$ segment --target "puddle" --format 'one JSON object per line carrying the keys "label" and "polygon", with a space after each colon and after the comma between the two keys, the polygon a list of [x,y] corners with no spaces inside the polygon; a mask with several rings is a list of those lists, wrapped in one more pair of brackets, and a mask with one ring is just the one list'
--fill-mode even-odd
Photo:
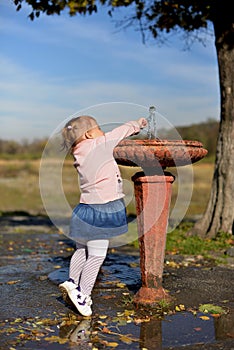
{"label": "puddle", "polygon": [[[98,277],[98,282],[96,286],[99,289],[104,288],[105,284],[117,280],[127,285],[129,290],[138,290],[141,284],[140,270],[139,263],[139,257],[134,255],[124,256],[116,254],[108,254],[108,255],[101,269],[101,272]],[[67,261],[67,266],[61,269],[54,271],[49,274],[48,278],[54,283],[58,284],[64,281],[68,278],[68,269],[69,261]]]}
{"label": "puddle", "polygon": [[216,340],[214,322],[214,317],[205,315],[208,319],[203,320],[199,317],[205,314],[200,314],[200,313],[195,316],[189,312],[182,312],[176,314],[172,316],[166,316],[162,323],[162,343],[163,347],[183,346],[201,343],[214,343]]}
{"label": "puddle", "polygon": [[[122,326],[115,327],[113,323],[106,326],[111,332],[103,337],[104,334],[99,333],[96,337],[96,342],[99,339],[101,345],[103,339],[108,342],[118,342],[118,349],[136,349],[143,348],[157,350],[165,349],[170,349],[192,345],[203,344],[212,344],[219,340],[220,340],[218,334],[220,330],[216,323],[217,319],[215,319],[210,315],[206,316],[210,319],[203,320],[199,317],[205,315],[200,313],[195,316],[189,312],[182,312],[171,316],[167,316],[162,320],[153,320],[149,322],[144,322],[139,325],[132,323]],[[97,332],[97,328],[93,325],[91,320],[82,320],[77,327],[73,326],[67,327],[61,327],[59,333],[60,337],[65,338],[69,338],[71,342],[79,345],[90,342],[94,339],[92,334]],[[226,314],[218,319],[218,325],[221,325],[227,316]],[[113,335],[112,333],[119,333],[120,336]],[[128,344],[127,346],[123,343]]]}
{"label": "puddle", "polygon": [[[166,315],[162,320],[158,319],[152,319],[148,322],[135,322],[136,315],[131,316],[127,322],[115,320],[118,309],[112,298],[104,300],[106,296],[117,292],[116,281],[122,282],[126,284],[126,289],[135,292],[139,287],[141,282],[140,279],[139,256],[124,256],[113,254],[109,254],[102,268],[102,273],[100,273],[95,289],[99,297],[99,308],[103,307],[103,313],[108,315],[108,319],[104,321],[105,327],[120,334],[120,336],[111,334],[104,334],[105,341],[114,342],[118,343],[118,349],[137,349],[142,348],[158,350],[200,344],[212,344],[219,340],[223,340],[234,337],[234,316],[233,312],[216,318],[208,314],[197,313],[195,316],[192,312],[178,312],[172,315]],[[97,332],[95,317],[90,322],[86,321],[86,325],[78,324],[77,328],[73,325],[69,327],[60,328],[59,333],[62,338],[67,337],[78,345],[77,349],[85,349],[84,343],[92,342],[93,333]],[[56,283],[60,283],[68,278],[68,266],[49,274],[49,279]],[[130,334],[134,341],[129,340],[127,345],[121,341],[122,337]],[[99,340],[103,338],[102,329],[104,328],[100,326],[98,332]],[[105,293],[107,285],[110,291]],[[202,319],[201,316],[207,316]],[[119,298],[120,292],[116,300]]]}

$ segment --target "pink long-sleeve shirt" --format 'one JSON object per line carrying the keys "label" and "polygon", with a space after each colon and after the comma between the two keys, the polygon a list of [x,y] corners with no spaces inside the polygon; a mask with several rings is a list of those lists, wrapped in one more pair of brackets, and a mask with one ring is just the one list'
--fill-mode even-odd
{"label": "pink long-sleeve shirt", "polygon": [[102,136],[92,139],[87,139],[77,144],[73,152],[74,160],[74,165],[79,174],[80,190],[81,190],[80,203],[93,204],[100,204],[119,199],[124,197],[121,174],[113,155],[113,151],[116,145],[123,139],[140,131],[140,127],[137,121],[130,121],[106,133]]}

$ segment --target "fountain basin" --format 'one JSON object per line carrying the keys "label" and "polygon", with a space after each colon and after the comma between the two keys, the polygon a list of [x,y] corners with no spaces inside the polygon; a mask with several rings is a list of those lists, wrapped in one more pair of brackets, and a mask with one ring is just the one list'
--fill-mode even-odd
{"label": "fountain basin", "polygon": [[168,140],[150,139],[140,140],[124,139],[114,148],[114,156],[118,165],[132,166],[146,168],[162,168],[180,166],[184,166],[198,161],[205,157],[208,151],[203,148],[203,144],[199,141],[181,140]]}

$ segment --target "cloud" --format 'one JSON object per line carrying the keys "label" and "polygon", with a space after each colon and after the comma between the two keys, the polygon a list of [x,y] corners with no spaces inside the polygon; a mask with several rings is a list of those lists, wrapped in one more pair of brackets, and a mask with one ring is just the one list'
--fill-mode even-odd
{"label": "cloud", "polygon": [[[102,105],[102,108],[96,107],[92,109],[97,112],[102,124],[111,117],[126,122],[130,115],[141,113],[143,108],[126,105],[130,103],[143,106],[157,105],[159,111],[174,125],[181,125],[203,120],[209,117],[218,117],[218,77],[214,51],[210,46],[206,50],[200,47],[194,52],[182,52],[176,47],[165,46],[160,48],[152,45],[143,46],[138,36],[124,32],[113,34],[112,24],[107,20],[101,21],[102,16],[72,18],[65,16],[43,17],[31,23],[26,17],[27,11],[16,13],[14,9],[8,5],[0,16],[0,27],[4,43],[0,57],[0,117],[5,129],[0,128],[0,138],[16,138],[46,136],[65,119],[77,111],[95,105]],[[115,103],[116,115],[108,103],[119,101],[125,104],[126,110]],[[11,125],[15,125],[14,131]]]}
{"label": "cloud", "polygon": [[[158,87],[141,83],[137,84],[125,83],[119,83],[99,80],[82,83],[72,84],[55,84],[49,81],[45,81],[33,73],[27,72],[19,67],[17,76],[17,70],[14,66],[15,80],[15,84],[5,83],[8,90],[8,99],[1,97],[0,101],[1,107],[1,121],[5,127],[0,129],[0,138],[10,138],[21,139],[25,137],[30,139],[38,137],[48,136],[59,125],[67,118],[80,110],[90,107],[102,123],[109,121],[112,114],[113,122],[122,122],[126,121],[130,118],[138,118],[145,109],[140,106],[147,106],[156,104],[161,114],[166,114],[165,116],[174,125],[188,123],[188,117],[198,121],[201,115],[207,107],[207,116],[211,115],[212,106],[208,108],[208,97],[201,98],[199,95],[186,100],[183,96],[174,98]],[[128,103],[140,104],[139,108],[132,106],[132,108],[126,107]],[[122,102],[122,108],[114,103],[112,107],[110,102]],[[191,105],[198,107],[194,110],[190,110]],[[92,107],[101,104],[103,108]],[[0,84],[4,87],[4,81]],[[53,94],[48,96],[52,90]]]}

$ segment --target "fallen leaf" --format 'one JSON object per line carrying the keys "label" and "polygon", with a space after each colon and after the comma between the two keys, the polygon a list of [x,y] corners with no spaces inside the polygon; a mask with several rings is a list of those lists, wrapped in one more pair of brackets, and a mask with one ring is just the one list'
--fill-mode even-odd
{"label": "fallen leaf", "polygon": [[133,320],[135,321],[134,322],[137,324],[144,322],[150,322],[150,318],[137,318]]}
{"label": "fallen leaf", "polygon": [[31,340],[32,336],[30,334],[22,333],[19,335],[19,338],[22,340]]}
{"label": "fallen leaf", "polygon": [[105,333],[111,333],[111,332],[107,327],[103,327],[102,332]]}
{"label": "fallen leaf", "polygon": [[112,347],[116,347],[120,345],[116,342],[109,342],[105,341],[104,344],[107,346]]}
{"label": "fallen leaf", "polygon": [[185,310],[185,306],[182,304],[178,305],[175,307],[176,312],[177,311],[184,311]]}
{"label": "fallen leaf", "polygon": [[125,315],[124,312],[117,312],[117,316],[120,317],[124,316]]}
{"label": "fallen leaf", "polygon": [[180,310],[183,310],[181,311],[185,310],[185,305],[181,304],[179,304]]}
{"label": "fallen leaf", "polygon": [[179,264],[173,261],[166,261],[166,265],[172,268],[178,268],[181,266]]}
{"label": "fallen leaf", "polygon": [[99,318],[101,319],[105,319],[109,316],[105,315],[99,315]]}
{"label": "fallen leaf", "polygon": [[21,281],[19,280],[11,280],[13,281],[8,281],[7,283],[8,285],[12,285],[17,283]]}
{"label": "fallen leaf", "polygon": [[68,247],[67,249],[66,247],[66,251],[74,251],[74,248],[72,248]]}
{"label": "fallen leaf", "polygon": [[139,263],[131,262],[133,263],[129,263],[129,266],[133,268],[140,266],[139,265]]}
{"label": "fallen leaf", "polygon": [[61,338],[58,336],[52,336],[50,337],[43,338],[47,341],[50,342],[55,342],[60,344],[64,344],[69,340],[65,338]]}
{"label": "fallen leaf", "polygon": [[48,278],[48,276],[46,275],[41,275],[40,277],[39,275],[39,280],[42,281],[49,279]]}
{"label": "fallen leaf", "polygon": [[200,316],[199,318],[203,320],[209,320],[211,319],[207,316]]}
{"label": "fallen leaf", "polygon": [[132,339],[124,335],[123,335],[119,337],[119,340],[126,344],[132,344]]}
{"label": "fallen leaf", "polygon": [[135,313],[134,310],[125,310],[124,313],[125,316],[135,315],[133,314]]}
{"label": "fallen leaf", "polygon": [[108,300],[109,299],[116,298],[116,296],[114,295],[105,295],[107,296],[102,296],[102,299]]}

